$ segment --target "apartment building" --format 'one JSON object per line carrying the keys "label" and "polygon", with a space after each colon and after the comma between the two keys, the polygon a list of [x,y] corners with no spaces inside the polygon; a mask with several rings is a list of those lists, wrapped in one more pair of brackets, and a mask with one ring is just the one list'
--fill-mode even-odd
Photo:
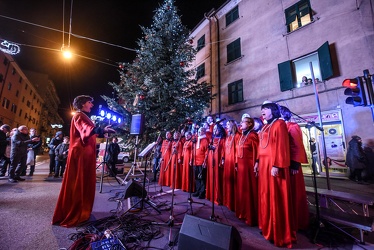
{"label": "apartment building", "polygon": [[[231,0],[222,5],[219,9],[210,11],[193,30],[191,36],[194,45],[198,50],[194,66],[197,71],[196,79],[201,82],[212,84],[212,94],[216,96],[207,112],[218,117],[239,120],[243,113],[247,113],[254,117],[261,117],[260,108],[264,101],[272,101],[287,107],[296,114],[294,118],[302,127],[306,148],[311,137],[316,138],[320,145],[325,143],[328,157],[344,161],[347,143],[353,135],[361,135],[365,144],[374,139],[373,110],[368,106],[354,106],[346,103],[347,96],[342,85],[344,79],[362,76],[365,68],[374,73],[374,12],[372,0],[357,1],[353,0],[342,1],[338,0],[323,1],[313,0],[267,0],[263,1]],[[320,131],[314,127],[307,129],[307,122],[319,123],[321,118],[324,131],[324,141]],[[314,79],[316,84],[302,82],[304,76],[308,79]]]}

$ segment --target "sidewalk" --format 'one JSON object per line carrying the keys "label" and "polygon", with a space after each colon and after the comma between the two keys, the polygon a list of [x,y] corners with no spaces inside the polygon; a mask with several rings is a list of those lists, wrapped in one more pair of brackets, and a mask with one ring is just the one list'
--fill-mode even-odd
{"label": "sidewalk", "polygon": [[[159,233],[158,238],[150,241],[149,246],[153,248],[166,249],[177,249],[177,246],[169,246],[170,241],[176,242],[181,225],[186,214],[206,220],[212,231],[217,230],[210,218],[213,214],[218,223],[232,226],[239,231],[242,241],[242,249],[280,249],[275,247],[261,236],[258,227],[250,227],[237,219],[233,213],[223,206],[212,205],[210,201],[197,199],[193,203],[189,203],[189,194],[180,190],[174,190],[174,196],[170,195],[173,191],[166,187],[161,188],[153,183],[145,186],[149,199],[149,203],[144,203],[144,209],[136,214],[128,209],[137,201],[133,199],[121,199],[126,186],[119,185],[114,178],[105,177],[100,184],[101,173],[98,168],[98,175],[95,202],[90,222],[97,228],[109,228],[114,232],[119,227],[118,220],[121,214],[126,213],[129,217],[136,216],[138,222],[130,222],[137,224],[141,221],[150,220]],[[9,183],[6,176],[0,179],[0,250],[5,249],[10,250],[17,249],[68,249],[75,241],[68,238],[78,237],[77,228],[65,228],[51,225],[51,220],[61,185],[61,179],[47,178],[49,172],[48,168],[49,160],[48,155],[38,156],[36,170],[33,177],[26,176],[26,182]],[[374,185],[363,186],[347,180],[339,180],[331,179],[331,186],[333,190],[362,194],[374,195]],[[344,235],[335,236],[338,242],[335,242],[331,249],[373,249],[374,240],[373,233],[368,233],[365,237],[366,245],[358,245]],[[319,249],[323,247],[329,249],[326,244],[314,244],[309,240],[314,237],[312,232],[301,232],[297,234],[298,240],[292,249]],[[326,178],[317,178],[318,188],[326,188]],[[305,176],[307,186],[313,186],[311,177]],[[160,214],[148,204],[154,204],[161,213]],[[102,183],[103,189],[100,194],[99,188]],[[172,218],[173,225],[168,224]]]}

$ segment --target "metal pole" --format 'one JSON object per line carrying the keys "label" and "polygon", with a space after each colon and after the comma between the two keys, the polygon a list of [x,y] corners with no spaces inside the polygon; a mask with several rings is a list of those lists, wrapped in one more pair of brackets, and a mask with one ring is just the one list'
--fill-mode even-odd
{"label": "metal pole", "polygon": [[326,177],[327,185],[328,190],[331,190],[329,176],[329,167],[327,161],[327,153],[326,149],[324,132],[323,128],[322,117],[321,113],[320,106],[318,91],[316,86],[312,62],[309,63],[310,67],[311,75],[313,83],[314,90],[316,101],[317,107],[317,111],[319,119],[320,126],[322,129],[322,142],[321,140],[323,150],[324,158],[324,164],[326,173]]}
{"label": "metal pole", "polygon": [[369,74],[369,70],[368,69],[364,69],[366,70],[363,70],[364,77],[366,84],[369,99],[370,107],[371,108],[373,123],[374,121],[374,94],[372,82],[372,75]]}

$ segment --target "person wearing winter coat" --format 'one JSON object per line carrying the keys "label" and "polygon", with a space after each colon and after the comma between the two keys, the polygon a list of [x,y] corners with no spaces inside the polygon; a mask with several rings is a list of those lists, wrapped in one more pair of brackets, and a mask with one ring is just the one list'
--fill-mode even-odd
{"label": "person wearing winter coat", "polygon": [[350,171],[350,179],[359,183],[360,184],[364,184],[366,183],[362,181],[362,172],[367,166],[367,158],[363,150],[362,145],[362,140],[359,136],[355,135],[354,135],[349,143],[346,159],[346,165],[349,167]]}

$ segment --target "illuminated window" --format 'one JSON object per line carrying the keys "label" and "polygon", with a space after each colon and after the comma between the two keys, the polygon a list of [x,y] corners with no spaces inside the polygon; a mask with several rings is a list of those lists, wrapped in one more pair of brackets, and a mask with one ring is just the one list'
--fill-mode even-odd
{"label": "illuminated window", "polygon": [[312,14],[312,9],[311,9],[309,0],[302,0],[297,3],[293,5],[285,10],[286,22],[288,32],[291,32],[313,21]]}

